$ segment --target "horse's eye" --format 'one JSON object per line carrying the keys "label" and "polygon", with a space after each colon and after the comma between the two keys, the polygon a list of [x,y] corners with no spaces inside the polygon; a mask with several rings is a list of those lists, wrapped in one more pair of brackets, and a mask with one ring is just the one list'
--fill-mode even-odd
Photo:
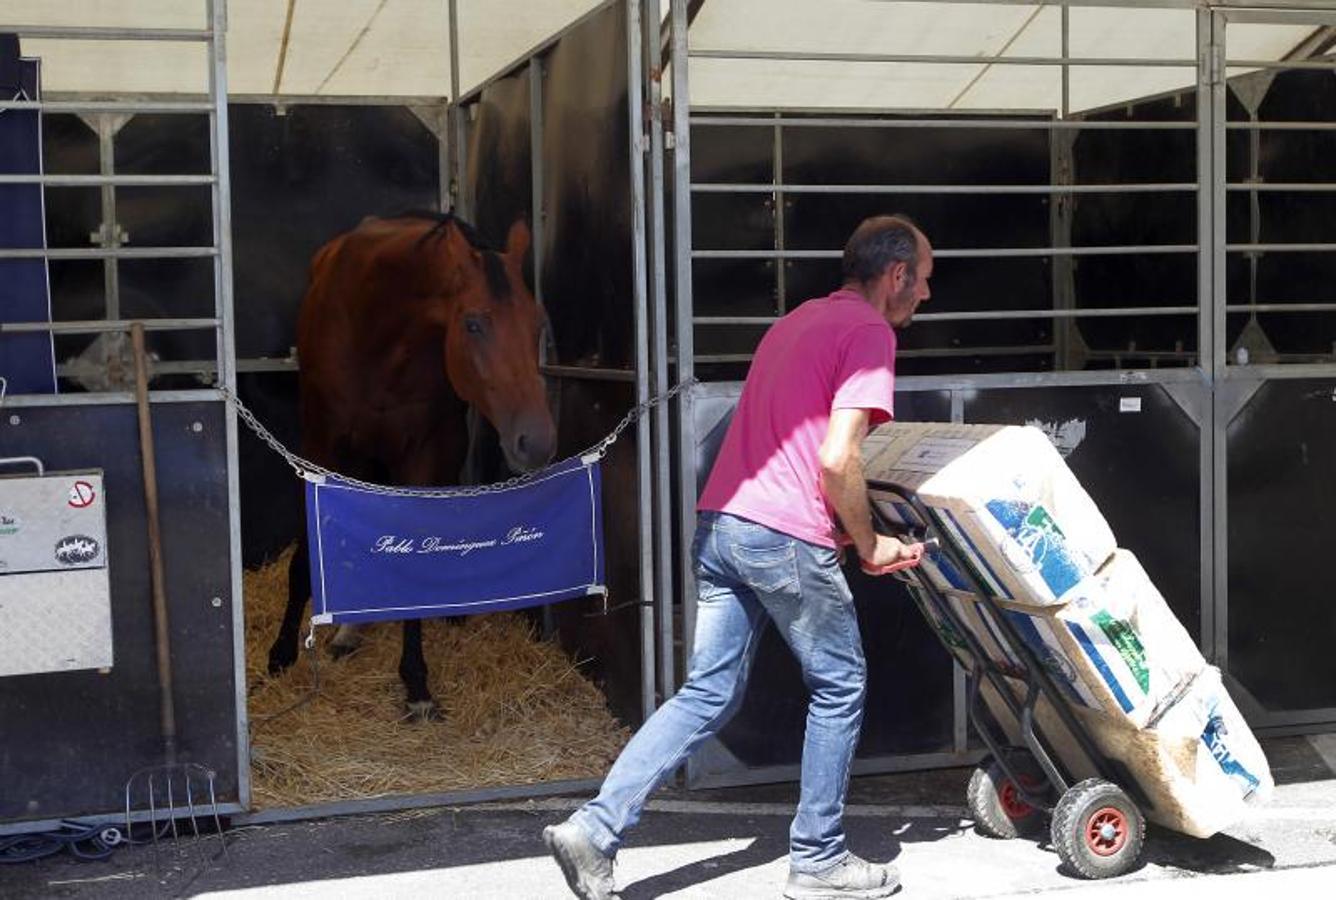
{"label": "horse's eye", "polygon": [[484,333],[484,327],[481,319],[474,317],[466,317],[465,322],[466,332],[471,335],[480,336]]}

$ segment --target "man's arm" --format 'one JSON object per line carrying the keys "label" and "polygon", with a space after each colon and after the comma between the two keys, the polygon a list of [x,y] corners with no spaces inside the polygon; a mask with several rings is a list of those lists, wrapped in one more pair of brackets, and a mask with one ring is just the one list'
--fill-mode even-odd
{"label": "man's arm", "polygon": [[880,567],[914,557],[914,552],[906,545],[892,537],[878,534],[873,530],[861,457],[861,444],[868,430],[869,414],[866,409],[834,409],[831,415],[827,435],[819,451],[822,483],[827,497],[836,511],[860,558],[871,566]]}

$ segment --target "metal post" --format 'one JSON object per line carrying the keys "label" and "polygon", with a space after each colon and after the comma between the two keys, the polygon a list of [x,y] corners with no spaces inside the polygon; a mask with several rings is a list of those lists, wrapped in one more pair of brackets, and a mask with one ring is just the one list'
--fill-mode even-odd
{"label": "metal post", "polygon": [[[210,150],[212,171],[213,233],[217,254],[214,260],[215,282],[215,315],[221,320],[215,333],[218,381],[232,391],[236,391],[235,309],[233,296],[228,95],[226,40],[227,26],[227,0],[205,0],[211,38],[209,45]],[[250,807],[251,791],[249,731],[244,662],[244,611],[241,572],[240,498],[238,464],[238,438],[236,412],[230,403],[224,405],[224,416],[229,511],[230,584],[237,726],[237,756],[239,801],[243,807]]]}
{"label": "metal post", "polygon": [[[684,381],[694,376],[694,326],[693,322],[690,140],[690,107],[688,77],[688,19],[687,0],[671,0],[671,43],[673,135],[673,215],[675,262],[674,297],[677,379]],[[678,510],[679,578],[683,599],[684,650],[689,654],[694,636],[695,606],[695,583],[690,552],[694,531],[697,488],[695,467],[696,441],[692,391],[685,391],[678,395],[676,403],[678,446]]]}
{"label": "metal post", "polygon": [[[121,232],[116,213],[116,190],[114,184],[106,183],[101,186],[101,225],[97,238],[100,247],[113,248],[121,246],[120,236]],[[99,142],[100,174],[104,176],[115,175],[114,138],[122,118],[113,114],[101,113],[94,116]],[[104,317],[111,320],[120,319],[118,260],[115,256],[109,256],[103,260],[104,274]]]}
{"label": "metal post", "polygon": [[[782,253],[786,248],[785,197],[784,187],[783,138],[783,126],[777,121],[774,126],[772,155],[774,192],[772,196],[774,205],[774,225],[775,231],[774,246],[777,251]],[[782,316],[787,312],[787,269],[790,264],[788,260],[775,259],[776,307],[777,315]]]}
{"label": "metal post", "polygon": [[1227,373],[1226,321],[1227,287],[1227,230],[1225,181],[1227,174],[1226,139],[1227,99],[1228,87],[1224,78],[1224,67],[1226,30],[1224,17],[1217,13],[1210,13],[1205,69],[1209,84],[1212,163],[1209,172],[1212,200],[1212,289],[1210,294],[1211,344],[1209,368],[1213,396],[1210,441],[1212,445],[1210,480],[1212,484],[1212,514],[1209,523],[1212,539],[1211,559],[1212,589],[1210,598],[1209,631],[1205,636],[1207,658],[1227,672],[1228,662],[1227,604],[1228,600],[1228,539],[1227,416],[1222,406],[1222,386]]}
{"label": "metal post", "polygon": [[458,19],[457,0],[449,0],[448,6],[451,90],[449,113],[449,137],[453,176],[451,209],[463,217],[471,216],[465,196],[466,159],[464,110],[460,103],[460,80]]}
{"label": "metal post", "polygon": [[1215,383],[1216,379],[1215,320],[1217,306],[1224,306],[1215,297],[1214,277],[1216,247],[1224,242],[1224,234],[1216,232],[1215,201],[1218,193],[1214,168],[1216,132],[1213,76],[1213,12],[1204,9],[1197,12],[1197,102],[1198,243],[1198,370],[1201,374],[1204,399],[1199,427],[1199,489],[1200,499],[1199,532],[1200,576],[1199,640],[1204,656],[1214,659],[1215,534],[1214,530],[1216,483],[1214,464],[1215,452]]}
{"label": "metal post", "polygon": [[[964,753],[968,748],[969,726],[969,708],[968,673],[958,660],[952,657],[953,675],[953,752]],[[964,392],[954,389],[950,394],[950,420],[954,423],[964,423]]]}
{"label": "metal post", "polygon": [[[646,123],[648,127],[647,183],[649,188],[647,211],[648,258],[650,271],[649,312],[651,347],[651,395],[660,395],[669,386],[665,223],[664,200],[664,149],[662,103],[661,30],[658,0],[641,0],[642,54]],[[660,701],[665,701],[675,692],[672,500],[670,411],[662,403],[653,410],[653,425],[656,587],[658,622],[658,680]]]}
{"label": "metal post", "polygon": [[543,58],[536,54],[529,62],[530,116],[531,195],[531,242],[534,278],[534,296],[541,306],[544,301],[542,277],[544,238],[546,226],[545,188],[543,166],[544,121],[543,88]]}
{"label": "metal post", "polygon": [[[642,126],[643,106],[641,52],[641,8],[639,0],[623,0],[627,19],[625,39],[628,81],[627,121],[632,207],[632,231],[631,240],[635,343],[636,403],[648,400],[651,363],[649,348],[649,316],[647,291],[645,157],[646,143]],[[653,532],[653,472],[651,462],[650,416],[641,416],[637,423],[636,438],[640,565],[641,691],[643,717],[648,718],[655,710],[656,652],[654,611],[655,578]]]}
{"label": "metal post", "polygon": [[[1055,370],[1064,371],[1083,368],[1083,343],[1074,318],[1067,316],[1058,318],[1052,323],[1055,348]],[[1075,309],[1075,258],[1069,253],[1054,254],[1050,261],[1053,305],[1054,310],[1067,312]],[[1056,248],[1071,250],[1074,195],[1066,193],[1055,193],[1049,201],[1050,243]],[[1074,145],[1077,133],[1068,131],[1049,133],[1051,178],[1058,184],[1071,184],[1074,180]]]}

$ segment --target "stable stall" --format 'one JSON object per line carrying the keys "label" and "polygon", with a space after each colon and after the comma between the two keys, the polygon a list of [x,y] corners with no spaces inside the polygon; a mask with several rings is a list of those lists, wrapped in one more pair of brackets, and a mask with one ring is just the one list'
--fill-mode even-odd
{"label": "stable stall", "polygon": [[[175,756],[212,770],[220,809],[236,821],[590,788],[629,732],[676,688],[690,651],[695,609],[689,547],[695,499],[759,336],[777,316],[836,285],[840,244],[863,215],[901,209],[920,221],[937,247],[933,298],[901,340],[896,411],[901,420],[1040,424],[1261,730],[1326,730],[1336,724],[1322,594],[1308,572],[1320,571],[1336,431],[1331,158],[1336,125],[1332,3],[1133,2],[1075,3],[698,0],[519,3],[361,0],[340,5],[147,1],[60,8],[34,1],[7,4],[0,34],[17,34],[22,61],[0,71],[0,198],[21,213],[1,223],[0,374],[11,380],[0,417],[0,457],[38,456],[49,473],[96,471],[104,501],[111,667],[0,676],[0,829],[22,830],[63,817],[118,814],[129,776],[164,759],[169,694]],[[598,443],[633,408],[694,377],[705,383],[638,418],[603,460],[607,597],[553,604],[538,622],[503,616],[425,624],[427,655],[446,723],[401,724],[397,629],[376,625],[363,651],[335,664],[319,650],[276,679],[265,668],[287,587],[285,550],[301,527],[303,489],[286,460],[239,422],[219,387],[235,393],[282,444],[297,450],[295,319],[312,253],[367,214],[454,209],[496,243],[522,217],[534,233],[526,274],[549,319],[543,358],[562,457]],[[866,642],[871,693],[857,773],[963,764],[979,756],[963,708],[965,679],[899,587],[851,573]],[[797,670],[774,635],[766,636],[741,713],[688,767],[692,786],[795,778],[805,709]],[[146,321],[149,429],[156,446],[163,578],[170,623],[156,617],[130,322]],[[487,427],[477,422],[476,477],[500,476]]]}
{"label": "stable stall", "polygon": [[[65,659],[64,673],[16,662],[0,683],[6,754],[0,828],[24,831],[70,816],[123,817],[132,775],[170,761],[210,771],[218,810],[235,821],[359,803],[389,807],[459,797],[523,795],[589,786],[654,701],[652,631],[646,631],[637,509],[642,436],[633,428],[612,447],[604,466],[609,530],[606,597],[570,601],[538,619],[509,614],[425,623],[427,661],[446,720],[416,725],[404,722],[396,627],[370,625],[362,651],[335,663],[326,655],[331,629],[318,630],[318,648],[281,677],[267,673],[268,650],[287,596],[289,547],[302,523],[302,486],[285,460],[234,416],[223,391],[234,393],[283,444],[297,451],[295,321],[312,255],[323,243],[368,215],[457,208],[496,243],[527,206],[469,206],[474,189],[452,173],[449,101],[504,67],[597,52],[623,71],[598,88],[621,104],[601,143],[623,158],[621,197],[630,195],[629,65],[626,4],[553,3],[522,22],[496,20],[482,4],[351,4],[331,18],[297,5],[146,2],[66,10],[32,2],[6,7],[0,34],[14,33],[24,80],[0,116],[23,132],[0,184],[22,206],[24,231],[0,249],[0,264],[23,269],[24,306],[5,293],[2,373],[8,378],[0,456],[38,456],[49,474],[95,470],[107,517],[101,608],[113,631],[86,660]],[[554,412],[562,423],[558,457],[596,444],[634,404],[639,356],[609,332],[611,377],[558,366],[556,338],[588,346],[576,306],[555,304],[548,359]],[[588,297],[632,320],[630,217],[607,224],[602,242],[625,271],[614,278],[597,256],[561,270],[566,245],[534,222],[536,288],[563,282],[555,295]],[[157,637],[129,326],[145,320],[151,425],[156,445],[166,638]],[[68,640],[27,629],[4,646],[36,640],[62,654]],[[480,428],[483,474],[496,477],[495,451]],[[172,697],[172,752],[166,751],[163,696]],[[554,185],[584,157],[547,168]],[[604,116],[608,100],[596,99],[589,114]],[[565,87],[577,104],[589,85]],[[140,782],[128,805],[147,804]],[[161,646],[171,675],[164,689]]]}

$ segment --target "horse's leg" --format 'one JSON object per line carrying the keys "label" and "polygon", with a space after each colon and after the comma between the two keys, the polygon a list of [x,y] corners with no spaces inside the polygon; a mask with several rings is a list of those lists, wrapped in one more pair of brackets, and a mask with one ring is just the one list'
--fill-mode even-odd
{"label": "horse's leg", "polygon": [[421,619],[403,620],[402,652],[399,667],[399,674],[404,685],[406,694],[406,706],[411,719],[418,721],[436,720],[442,717],[439,709],[429,690],[427,682],[428,671],[423,651]]}
{"label": "horse's leg", "polygon": [[288,572],[288,597],[280,629],[269,651],[268,672],[275,676],[287,669],[296,661],[299,650],[300,629],[304,610],[311,593],[311,585],[309,565],[308,540],[304,525],[289,565]]}

